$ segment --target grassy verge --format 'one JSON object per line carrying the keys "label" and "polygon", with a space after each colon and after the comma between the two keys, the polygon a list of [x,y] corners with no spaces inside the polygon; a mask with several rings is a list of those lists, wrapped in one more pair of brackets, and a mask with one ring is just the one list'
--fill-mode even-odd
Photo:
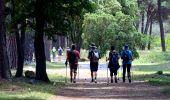
{"label": "grassy verge", "polygon": [[0,92],[0,100],[46,100],[50,97],[56,95],[58,88],[62,87],[64,84],[64,78],[60,76],[55,75],[55,78],[54,75],[49,75],[50,80],[54,82],[49,83],[39,82],[35,82],[34,84],[30,84],[30,79],[22,78],[15,79],[15,77],[12,82],[6,81],[1,82],[3,81],[1,81],[0,86],[1,91]]}
{"label": "grassy verge", "polygon": [[[138,65],[134,66],[133,76],[133,80],[137,80],[148,81],[151,85],[158,86],[163,86],[165,87],[164,92],[164,93],[169,95],[170,93],[170,86],[169,88],[170,84],[170,66],[169,68],[170,63],[166,63],[164,64],[158,64],[142,65]],[[157,74],[158,71],[163,71],[163,74]]]}

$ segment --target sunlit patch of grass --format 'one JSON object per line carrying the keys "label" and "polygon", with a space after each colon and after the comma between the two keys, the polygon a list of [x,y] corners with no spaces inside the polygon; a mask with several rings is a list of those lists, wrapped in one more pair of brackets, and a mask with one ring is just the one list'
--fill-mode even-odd
{"label": "sunlit patch of grass", "polygon": [[45,100],[50,97],[56,95],[58,88],[62,87],[64,84],[64,78],[60,76],[56,75],[55,78],[50,76],[49,74],[49,77],[51,81],[50,83],[46,83],[38,81],[37,82],[36,80],[34,84],[29,84],[29,82],[30,80],[25,78],[21,78],[15,79],[11,82],[5,81],[7,82],[0,83],[0,90],[1,88],[0,95],[0,100]]}

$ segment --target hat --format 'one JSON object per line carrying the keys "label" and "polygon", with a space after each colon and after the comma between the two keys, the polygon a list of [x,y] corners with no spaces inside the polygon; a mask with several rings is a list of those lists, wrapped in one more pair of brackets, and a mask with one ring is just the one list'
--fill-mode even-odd
{"label": "hat", "polygon": [[95,43],[91,43],[90,47],[96,47]]}
{"label": "hat", "polygon": [[125,44],[124,47],[126,49],[128,49],[128,44]]}

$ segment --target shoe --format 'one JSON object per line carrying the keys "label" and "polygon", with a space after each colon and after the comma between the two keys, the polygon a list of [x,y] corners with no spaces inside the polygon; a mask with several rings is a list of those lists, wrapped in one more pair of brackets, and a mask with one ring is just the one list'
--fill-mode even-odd
{"label": "shoe", "polygon": [[95,81],[93,80],[92,78],[91,83]]}
{"label": "shoe", "polygon": [[113,79],[111,79],[111,83],[113,83]]}
{"label": "shoe", "polygon": [[94,82],[97,83],[97,82],[96,78]]}
{"label": "shoe", "polygon": [[76,79],[75,80],[74,78],[73,83],[76,83]]}
{"label": "shoe", "polygon": [[129,83],[131,83],[131,79],[129,79]]}

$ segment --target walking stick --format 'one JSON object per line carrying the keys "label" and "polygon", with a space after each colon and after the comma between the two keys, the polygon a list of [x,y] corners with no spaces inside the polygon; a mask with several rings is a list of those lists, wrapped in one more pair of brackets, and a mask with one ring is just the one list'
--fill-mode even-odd
{"label": "walking stick", "polygon": [[66,71],[65,82],[66,84],[67,82],[67,63],[68,65],[67,59],[65,63]]}
{"label": "walking stick", "polygon": [[108,66],[107,62],[107,58],[106,56],[106,61],[107,73],[107,86],[109,82],[108,73]]}
{"label": "walking stick", "polygon": [[79,65],[78,67],[78,81],[79,79]]}

